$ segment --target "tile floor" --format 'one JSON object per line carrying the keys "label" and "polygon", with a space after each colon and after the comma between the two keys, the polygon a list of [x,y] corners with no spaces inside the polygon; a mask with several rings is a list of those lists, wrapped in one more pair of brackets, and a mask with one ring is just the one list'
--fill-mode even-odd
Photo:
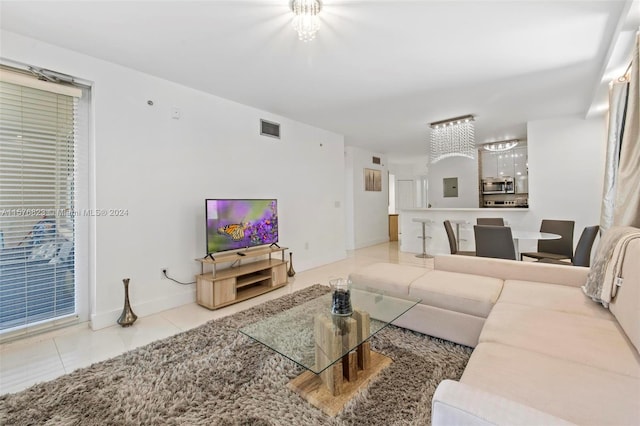
{"label": "tile floor", "polygon": [[93,332],[85,323],[7,343],[0,345],[0,394],[17,392],[39,382],[50,380],[79,368],[116,356],[124,352],[172,335],[198,326],[208,321],[229,315],[264,302],[318,283],[327,284],[330,277],[346,277],[353,270],[372,263],[384,261],[393,263],[421,265],[429,268],[433,268],[433,260],[416,258],[414,254],[398,252],[398,242],[390,242],[348,252],[346,259],[306,271],[298,272],[285,287],[246,301],[214,311],[209,310],[194,303],[185,305],[138,319],[133,327],[123,328],[116,325]]}

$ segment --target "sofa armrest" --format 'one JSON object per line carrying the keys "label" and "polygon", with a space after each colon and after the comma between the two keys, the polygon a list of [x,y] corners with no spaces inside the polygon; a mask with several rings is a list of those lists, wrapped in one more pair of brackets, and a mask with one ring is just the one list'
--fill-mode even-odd
{"label": "sofa armrest", "polygon": [[436,256],[434,260],[434,268],[438,270],[486,276],[498,278],[505,280],[516,280],[531,281],[580,287],[585,283],[589,271],[587,267],[568,266],[534,262],[518,261],[490,258],[453,255]]}
{"label": "sofa armrest", "polygon": [[545,425],[549,426],[556,425],[575,425],[562,419],[508,399],[492,394],[462,383],[450,380],[445,380],[438,385],[432,400],[432,416],[431,420],[433,426],[446,425],[484,426],[493,425]]}

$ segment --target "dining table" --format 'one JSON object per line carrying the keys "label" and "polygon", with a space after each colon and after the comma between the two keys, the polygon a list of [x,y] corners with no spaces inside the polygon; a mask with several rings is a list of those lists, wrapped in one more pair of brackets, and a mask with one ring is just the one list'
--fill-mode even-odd
{"label": "dining table", "polygon": [[[454,230],[458,250],[461,250],[461,243],[460,231],[461,225],[468,225],[472,223],[468,220],[462,219],[449,219],[450,223],[455,225],[455,232]],[[509,225],[508,221],[504,220],[504,226],[508,226]]]}
{"label": "dining table", "polygon": [[520,256],[519,243],[520,240],[551,240],[563,238],[559,234],[542,232],[538,231],[534,231],[516,230],[512,229],[512,236],[514,244],[515,252],[516,256],[516,260],[520,260]]}

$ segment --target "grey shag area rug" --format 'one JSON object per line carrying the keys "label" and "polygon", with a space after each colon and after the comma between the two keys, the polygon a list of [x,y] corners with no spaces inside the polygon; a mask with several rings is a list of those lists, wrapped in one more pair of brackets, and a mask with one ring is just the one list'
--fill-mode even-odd
{"label": "grey shag area rug", "polygon": [[117,357],[78,370],[49,382],[38,384],[21,392],[0,396],[0,424],[13,425],[186,425],[422,425],[430,423],[431,398],[439,382],[460,377],[471,353],[470,348],[392,326],[387,327],[371,339],[373,349],[392,358],[394,362],[386,369],[335,418],[330,418],[288,389],[286,383],[304,371],[301,367],[238,332],[238,328],[326,293],[328,287],[316,285],[308,288],[131,351]]}

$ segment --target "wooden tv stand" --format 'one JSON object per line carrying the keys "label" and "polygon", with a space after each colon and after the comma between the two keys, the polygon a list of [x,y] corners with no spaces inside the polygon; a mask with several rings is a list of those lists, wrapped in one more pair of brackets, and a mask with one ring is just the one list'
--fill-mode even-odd
{"label": "wooden tv stand", "polygon": [[[286,285],[288,281],[287,270],[287,264],[284,252],[286,247],[269,247],[252,249],[240,252],[226,253],[215,255],[213,260],[208,257],[195,260],[201,262],[202,273],[196,276],[196,299],[197,303],[209,309],[216,309],[242,301],[265,293]],[[243,263],[243,261],[258,257],[267,257],[263,259]],[[211,265],[213,271],[204,273],[205,265]],[[272,258],[272,254],[281,252],[281,259]],[[217,268],[222,263],[229,263],[232,265],[222,268]]]}

